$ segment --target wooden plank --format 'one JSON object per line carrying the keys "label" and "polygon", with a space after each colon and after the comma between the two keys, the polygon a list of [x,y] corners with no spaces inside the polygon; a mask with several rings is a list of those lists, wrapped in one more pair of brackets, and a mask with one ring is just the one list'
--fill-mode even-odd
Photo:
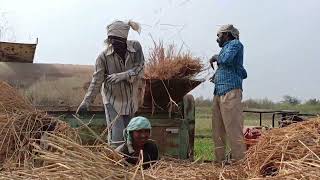
{"label": "wooden plank", "polygon": [[34,56],[37,44],[16,43],[10,42],[1,42],[0,40],[0,61],[3,62],[12,62],[29,63],[33,63]]}

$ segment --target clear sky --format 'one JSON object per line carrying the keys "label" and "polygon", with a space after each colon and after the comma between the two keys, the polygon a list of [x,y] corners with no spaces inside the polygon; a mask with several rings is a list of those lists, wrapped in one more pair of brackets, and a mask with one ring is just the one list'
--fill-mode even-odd
{"label": "clear sky", "polygon": [[[87,64],[94,64],[96,57],[103,48],[103,41],[106,36],[105,26],[116,19],[123,20],[132,19],[142,24],[142,32],[139,36],[136,32],[129,33],[129,39],[135,39],[140,41],[146,54],[152,45],[151,35],[156,41],[160,39],[167,43],[175,42],[179,46],[184,44],[184,50],[190,50],[193,54],[202,58],[203,62],[207,62],[208,58],[220,50],[216,42],[216,32],[220,24],[233,23],[240,31],[240,39],[245,47],[244,65],[248,72],[248,78],[244,82],[244,98],[267,98],[278,101],[285,95],[295,96],[303,100],[311,98],[320,98],[320,77],[317,73],[320,69],[319,55],[320,29],[320,0],[307,0],[303,1],[293,0],[177,0],[64,0],[0,0],[0,12],[5,12],[5,16],[15,33],[14,39],[10,36],[1,38],[13,39],[19,42],[35,42],[36,37],[40,38],[36,53],[35,62],[42,63]],[[210,83],[206,82],[194,91],[193,95],[211,98],[214,86]]]}

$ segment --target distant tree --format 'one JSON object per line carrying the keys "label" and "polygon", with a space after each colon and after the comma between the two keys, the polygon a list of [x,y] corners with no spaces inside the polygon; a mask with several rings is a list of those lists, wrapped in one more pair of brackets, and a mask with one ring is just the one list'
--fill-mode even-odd
{"label": "distant tree", "polygon": [[317,98],[313,98],[308,100],[304,103],[310,105],[315,105],[320,104],[320,100],[315,99]]}
{"label": "distant tree", "polygon": [[270,100],[266,98],[262,99],[250,99],[243,101],[244,107],[246,108],[250,108],[267,109],[272,109],[275,103]]}
{"label": "distant tree", "polygon": [[287,104],[296,105],[300,104],[302,102],[297,98],[292,96],[286,95],[284,96],[283,97],[283,101],[282,102]]}
{"label": "distant tree", "polygon": [[245,108],[260,108],[260,105],[258,101],[254,99],[246,99],[248,100],[244,100],[243,103]]}
{"label": "distant tree", "polygon": [[267,98],[265,98],[259,101],[262,106],[262,108],[271,109],[274,107],[275,103],[271,100]]}

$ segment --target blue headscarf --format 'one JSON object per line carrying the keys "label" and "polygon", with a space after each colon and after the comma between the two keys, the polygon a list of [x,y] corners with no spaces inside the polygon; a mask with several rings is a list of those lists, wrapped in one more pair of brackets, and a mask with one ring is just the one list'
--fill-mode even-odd
{"label": "blue headscarf", "polygon": [[127,145],[129,153],[133,153],[134,151],[132,144],[133,139],[132,138],[130,134],[131,131],[134,131],[144,129],[150,129],[151,131],[151,125],[148,119],[144,117],[140,116],[139,116],[132,118],[129,123],[126,129],[124,129],[123,134],[124,139]]}

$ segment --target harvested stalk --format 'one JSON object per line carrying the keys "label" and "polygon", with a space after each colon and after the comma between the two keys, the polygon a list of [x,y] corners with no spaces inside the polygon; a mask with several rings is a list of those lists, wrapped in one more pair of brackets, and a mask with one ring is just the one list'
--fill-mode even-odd
{"label": "harvested stalk", "polygon": [[150,53],[148,61],[145,67],[145,79],[158,79],[162,80],[175,79],[185,78],[186,79],[192,78],[203,70],[203,65],[200,59],[192,56],[190,52],[185,53],[177,52],[174,45],[169,45],[167,49],[165,49],[162,42],[158,43],[154,42],[154,46]]}

